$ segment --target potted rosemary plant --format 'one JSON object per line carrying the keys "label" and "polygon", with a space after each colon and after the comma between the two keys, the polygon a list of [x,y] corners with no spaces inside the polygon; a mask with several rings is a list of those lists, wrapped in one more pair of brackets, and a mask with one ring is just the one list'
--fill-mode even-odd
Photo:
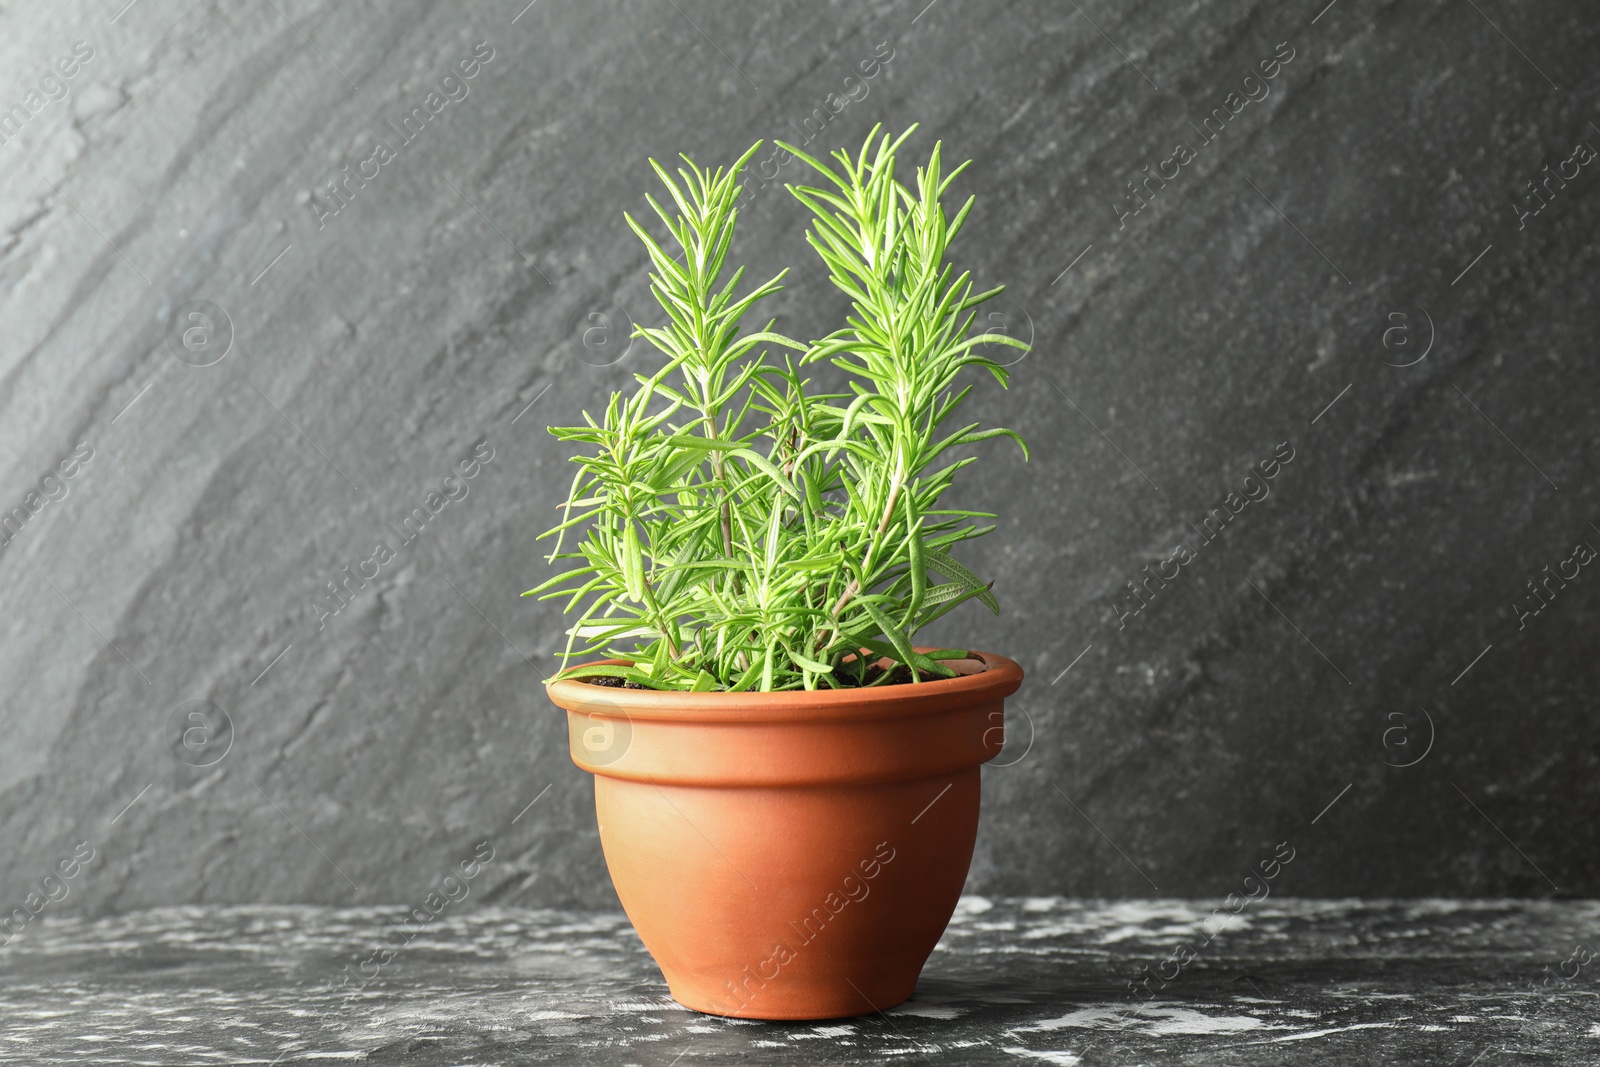
{"label": "potted rosemary plant", "polygon": [[[941,199],[964,166],[944,175],[937,145],[911,185],[896,178],[896,154],[915,127],[895,139],[875,128],[858,155],[839,150],[825,163],[778,142],[817,173],[819,185],[788,188],[815,216],[808,240],[854,307],[844,327],[809,345],[740,323],[784,276],[741,292],[742,267],[727,274],[742,170],[759,145],[726,170],[655,168],[669,203],[647,198],[677,247],[671,252],[630,216],[626,221],[647,248],[665,324],[635,330],[666,357],[627,394],[613,393],[602,417],[551,432],[582,451],[550,558],[574,565],[527,594],[562,598],[577,618],[549,697],[568,713],[571,758],[594,775],[601,843],[618,896],[678,1002],[707,1013],[770,1019],[828,1018],[868,1013],[905,1001],[953,911],[967,871],[978,825],[979,765],[1000,751],[1003,699],[1021,685],[1019,665],[996,654],[916,646],[917,631],[969,599],[999,610],[989,585],[953,557],[958,544],[991,531],[988,514],[954,508],[944,499],[974,444],[1015,432],[956,421],[970,370],[1008,378],[982,345],[1028,346],[1007,336],[974,333],[974,308],[1001,290],[979,292],[945,258],[974,201],[948,218]],[[849,392],[822,393],[802,373],[819,362],[836,366]],[[609,657],[569,668],[569,661],[599,653]]]}

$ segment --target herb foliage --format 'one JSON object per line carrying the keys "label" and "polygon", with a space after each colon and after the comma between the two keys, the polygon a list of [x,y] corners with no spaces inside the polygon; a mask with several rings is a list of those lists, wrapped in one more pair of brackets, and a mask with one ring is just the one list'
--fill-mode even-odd
{"label": "herb foliage", "polygon": [[[908,667],[914,680],[954,673],[940,661],[965,656],[961,650],[915,651],[917,631],[968,599],[999,610],[990,586],[953,557],[952,548],[991,531],[993,515],[945,506],[943,496],[974,456],[953,457],[950,450],[1002,436],[1028,447],[1014,431],[958,422],[953,417],[973,386],[957,382],[970,369],[987,372],[1005,387],[1008,371],[980,350],[985,345],[1029,346],[1006,335],[975,333],[975,309],[1003,289],[975,292],[969,273],[955,274],[945,255],[973,207],[971,196],[949,217],[941,200],[966,163],[945,175],[938,144],[909,185],[896,178],[896,155],[914,128],[895,138],[875,127],[858,155],[836,150],[828,163],[777,142],[814,171],[819,185],[787,187],[815,216],[806,237],[852,305],[845,327],[807,345],[765,328],[742,334],[742,321],[787,273],[741,292],[744,267],[728,272],[742,170],[760,143],[727,169],[703,170],[687,157],[675,176],[651,160],[669,203],[646,196],[678,251],[670,252],[630,215],[625,218],[650,255],[652,290],[668,321],[634,331],[667,358],[629,394],[613,393],[601,418],[550,430],[560,441],[583,449],[559,525],[540,536],[556,538],[549,560],[573,565],[524,595],[566,599],[565,611],[578,615],[561,662],[603,651],[632,665],[588,665],[561,676],[612,675],[655,689],[762,691],[884,684],[890,672],[867,674],[861,648]],[[802,371],[824,360],[843,370],[849,393],[817,393]]]}

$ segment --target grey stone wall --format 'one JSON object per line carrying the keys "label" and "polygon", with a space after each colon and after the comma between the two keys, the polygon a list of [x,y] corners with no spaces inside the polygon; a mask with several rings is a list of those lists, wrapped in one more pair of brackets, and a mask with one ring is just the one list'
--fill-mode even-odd
{"label": "grey stone wall", "polygon": [[[1600,887],[1595,848],[1599,575],[1576,545],[1600,546],[1595,430],[1596,20],[1586,4],[1477,2],[931,3],[337,4],[146,1],[11,7],[1,15],[0,133],[0,509],[19,509],[0,552],[0,905],[20,905],[84,841],[94,850],[50,908],[110,910],[186,902],[411,902],[487,840],[496,850],[478,901],[610,904],[588,782],[567,760],[564,724],[539,687],[564,623],[551,607],[517,598],[548,573],[535,544],[570,476],[544,427],[576,418],[651,359],[626,327],[657,320],[622,212],[641,208],[649,157],[728,161],[759,137],[853,146],[879,121],[943,139],[980,199],[958,254],[982,282],[1010,285],[991,323],[1034,341],[1008,392],[980,386],[974,416],[1021,430],[1035,457],[996,447],[960,492],[1003,518],[967,559],[995,582],[1006,613],[959,612],[934,637],[1012,655],[1028,670],[1006,755],[985,773],[985,815],[969,890],[1094,896],[1227,894],[1284,839],[1299,851],[1280,893],[1592,896]],[[738,252],[756,275],[796,267],[775,311],[797,336],[829,330],[841,306],[801,238],[805,216],[778,185],[753,182]],[[343,608],[314,607],[351,569]]]}

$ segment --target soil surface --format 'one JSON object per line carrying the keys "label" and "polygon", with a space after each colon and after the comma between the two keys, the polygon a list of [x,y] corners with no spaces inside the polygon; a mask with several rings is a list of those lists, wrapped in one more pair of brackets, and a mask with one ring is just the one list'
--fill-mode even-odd
{"label": "soil surface", "polygon": [[618,688],[640,690],[649,688],[633,681],[611,676],[592,676],[574,680],[588,684],[611,688]]}
{"label": "soil surface", "polygon": [[[885,681],[880,681],[886,672],[884,668],[874,664],[867,669],[864,679],[858,684],[854,677],[847,676],[841,680],[840,688],[855,688],[873,685],[887,685],[910,684],[913,680],[910,669],[903,664],[897,664],[888,670],[890,677]],[[604,687],[643,690],[649,688],[634,681],[612,676],[592,676],[574,680]]]}

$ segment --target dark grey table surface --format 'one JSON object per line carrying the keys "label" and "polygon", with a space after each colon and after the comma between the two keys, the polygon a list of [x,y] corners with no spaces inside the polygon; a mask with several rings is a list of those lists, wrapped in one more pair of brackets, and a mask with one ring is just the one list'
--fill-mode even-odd
{"label": "dark grey table surface", "polygon": [[[401,909],[185,906],[97,919],[44,919],[0,951],[0,1063],[299,1064],[333,1061],[431,1065],[528,1063],[709,1064],[961,1063],[1013,1065],[1371,1063],[1478,1065],[1600,1062],[1600,1006],[1588,952],[1600,914],[1597,902],[1265,900],[1248,906],[1215,936],[1214,902],[966,898],[928,965],[914,999],[884,1014],[816,1023],[767,1023],[703,1016],[673,1004],[653,963],[621,913],[490,908],[437,918],[406,941],[397,930]],[[1150,1000],[1132,998],[1128,985],[1144,968],[1178,974]],[[363,984],[361,963],[386,947],[395,957]]]}

